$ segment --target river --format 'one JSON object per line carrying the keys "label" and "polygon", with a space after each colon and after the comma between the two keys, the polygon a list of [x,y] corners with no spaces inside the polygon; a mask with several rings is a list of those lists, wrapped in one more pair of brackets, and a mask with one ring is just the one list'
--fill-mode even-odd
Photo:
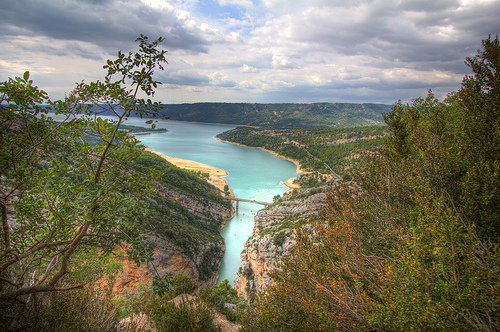
{"label": "river", "polygon": [[[296,166],[288,161],[274,156],[264,151],[244,147],[219,141],[213,136],[236,127],[231,125],[192,123],[164,120],[159,120],[156,127],[169,129],[167,133],[153,133],[140,136],[142,143],[155,150],[171,157],[195,161],[224,170],[229,174],[224,178],[236,197],[267,202],[272,202],[274,196],[283,194],[288,188],[280,182],[296,176]],[[230,284],[234,286],[234,277],[240,266],[240,254],[244,247],[244,242],[251,236],[254,223],[253,218],[257,210],[262,209],[263,206],[251,203],[240,202],[234,218],[227,222],[221,234],[225,240],[226,250],[219,272],[219,282],[227,278]],[[125,124],[142,126],[144,121],[136,118],[130,118]]]}

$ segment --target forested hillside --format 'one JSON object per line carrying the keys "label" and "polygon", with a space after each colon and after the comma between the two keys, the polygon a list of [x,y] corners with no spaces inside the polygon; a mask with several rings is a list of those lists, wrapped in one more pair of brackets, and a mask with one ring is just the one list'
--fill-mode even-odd
{"label": "forested hillside", "polygon": [[237,125],[254,126],[265,128],[315,128],[348,127],[374,125],[383,123],[382,113],[390,111],[390,105],[378,104],[331,103],[295,104],[290,103],[262,104],[240,103],[196,103],[194,104],[164,104],[161,114],[168,117],[172,120],[196,122],[233,124]]}
{"label": "forested hillside", "polygon": [[[246,146],[264,148],[285,157],[297,160],[305,171],[316,173],[325,180],[333,176],[332,171],[345,179],[349,178],[351,170],[359,165],[372,153],[376,152],[383,142],[383,137],[387,135],[388,131],[386,126],[369,126],[365,127],[343,128],[313,129],[284,129],[280,130],[260,129],[248,127],[239,127],[215,136],[224,141],[242,144]],[[312,185],[317,184],[316,178],[309,176],[310,184],[302,180],[302,185]]]}

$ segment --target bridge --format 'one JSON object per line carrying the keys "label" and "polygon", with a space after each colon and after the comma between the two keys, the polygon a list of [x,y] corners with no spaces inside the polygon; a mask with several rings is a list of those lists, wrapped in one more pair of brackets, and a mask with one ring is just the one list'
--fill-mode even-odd
{"label": "bridge", "polygon": [[225,199],[236,201],[236,208],[238,208],[238,203],[239,201],[252,203],[264,205],[272,205],[273,203],[264,202],[260,201],[246,199],[234,197],[226,196],[221,196]]}

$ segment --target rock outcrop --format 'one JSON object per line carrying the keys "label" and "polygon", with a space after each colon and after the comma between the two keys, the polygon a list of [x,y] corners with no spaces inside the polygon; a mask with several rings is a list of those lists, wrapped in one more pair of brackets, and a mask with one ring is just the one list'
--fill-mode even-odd
{"label": "rock outcrop", "polygon": [[289,255],[295,243],[295,229],[308,223],[312,214],[316,214],[319,208],[323,206],[326,196],[321,189],[297,189],[294,194],[284,195],[280,201],[268,208],[259,211],[254,218],[255,222],[252,236],[245,243],[245,248],[241,254],[241,266],[235,278],[234,287],[241,296],[247,297],[251,290],[264,291],[272,281],[268,272],[275,268],[282,258]]}
{"label": "rock outcrop", "polygon": [[145,235],[155,246],[155,250],[153,256],[153,261],[147,264],[148,275],[157,275],[162,276],[166,274],[170,274],[174,275],[181,274],[189,276],[193,282],[196,290],[204,287],[214,285],[218,278],[218,273],[215,268],[211,276],[206,280],[201,280],[199,269],[206,254],[211,251],[221,253],[214,256],[211,264],[219,268],[225,249],[224,242],[209,243],[198,247],[199,250],[194,253],[193,257],[189,257],[183,250],[166,239],[160,237],[149,235]]}
{"label": "rock outcrop", "polygon": [[[169,198],[179,203],[183,207],[187,209],[198,221],[208,225],[214,221],[218,221],[223,224],[234,216],[234,208],[218,204],[211,200],[190,196],[180,193],[176,190],[157,183],[157,193],[159,196]],[[221,195],[220,191],[213,187],[213,193],[217,195]]]}

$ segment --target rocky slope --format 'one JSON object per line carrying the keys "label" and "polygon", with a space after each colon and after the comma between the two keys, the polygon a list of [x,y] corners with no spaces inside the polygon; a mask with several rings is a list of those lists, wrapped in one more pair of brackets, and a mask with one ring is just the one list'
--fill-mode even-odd
{"label": "rocky slope", "polygon": [[245,248],[241,254],[241,266],[235,278],[234,288],[238,291],[238,294],[247,298],[251,291],[264,291],[271,282],[268,272],[276,267],[283,257],[288,256],[295,243],[295,229],[310,222],[311,215],[316,214],[326,198],[325,188],[319,189],[295,189],[293,193],[284,195],[279,202],[263,210],[260,210],[254,218],[255,222],[252,236],[245,243]]}
{"label": "rocky slope", "polygon": [[149,198],[149,211],[144,217],[142,228],[142,233],[148,241],[154,244],[153,261],[147,264],[147,275],[152,276],[157,275],[162,276],[167,273],[189,275],[196,287],[214,284],[218,277],[217,273],[225,250],[224,241],[219,231],[227,220],[233,216],[233,209],[230,202],[222,199],[220,190],[207,182],[192,172],[181,170],[155,154],[147,152],[138,162],[136,169],[152,168],[164,174],[156,181],[156,194]]}

